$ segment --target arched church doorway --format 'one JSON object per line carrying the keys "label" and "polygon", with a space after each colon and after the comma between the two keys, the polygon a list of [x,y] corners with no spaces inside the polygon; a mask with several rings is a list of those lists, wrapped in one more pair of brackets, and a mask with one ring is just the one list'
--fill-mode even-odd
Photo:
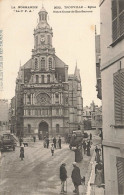
{"label": "arched church doorway", "polygon": [[48,125],[46,122],[41,122],[39,125],[38,135],[40,140],[44,138],[44,137],[48,137],[48,128],[49,130]]}

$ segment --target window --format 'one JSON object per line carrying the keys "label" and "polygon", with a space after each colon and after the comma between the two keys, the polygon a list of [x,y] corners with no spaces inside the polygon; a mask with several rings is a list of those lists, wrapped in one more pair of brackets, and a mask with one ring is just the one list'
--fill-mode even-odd
{"label": "window", "polygon": [[118,184],[118,194],[120,195],[124,194],[124,173],[123,175],[124,171],[124,158],[119,157],[118,156],[116,160],[117,164],[116,162],[117,170],[117,174],[118,180],[117,178]]}
{"label": "window", "polygon": [[55,104],[59,104],[59,94],[55,94]]}
{"label": "window", "polygon": [[49,69],[52,69],[52,58],[49,58]]}
{"label": "window", "polygon": [[59,133],[59,128],[60,128],[58,123],[57,125],[56,123],[56,133]]}
{"label": "window", "polygon": [[50,83],[50,75],[47,75],[47,83]]}
{"label": "window", "polygon": [[43,56],[41,59],[41,70],[45,70],[45,58]]}
{"label": "window", "polygon": [[44,83],[44,75],[41,75],[41,83]]}
{"label": "window", "polygon": [[38,67],[38,61],[36,57],[35,62],[35,68],[37,71]]}
{"label": "window", "polygon": [[27,104],[31,104],[31,95],[29,93],[27,96]]}
{"label": "window", "polygon": [[40,76],[36,75],[36,83],[39,83],[39,77]]}
{"label": "window", "polygon": [[45,16],[46,15],[42,14],[42,20],[45,20]]}
{"label": "window", "polygon": [[120,70],[113,75],[114,79],[114,96],[115,112],[115,125],[124,125],[124,69],[122,69]]}
{"label": "window", "polygon": [[112,35],[113,41],[115,41],[120,37],[123,35],[124,35],[124,1],[122,0],[112,0]]}

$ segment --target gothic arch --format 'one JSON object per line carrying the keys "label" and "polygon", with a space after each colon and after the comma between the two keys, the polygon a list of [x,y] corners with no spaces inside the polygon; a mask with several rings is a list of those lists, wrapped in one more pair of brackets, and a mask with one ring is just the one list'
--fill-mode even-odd
{"label": "gothic arch", "polygon": [[39,139],[44,139],[44,137],[48,137],[49,133],[49,124],[45,121],[43,120],[39,123],[38,128],[38,133]]}

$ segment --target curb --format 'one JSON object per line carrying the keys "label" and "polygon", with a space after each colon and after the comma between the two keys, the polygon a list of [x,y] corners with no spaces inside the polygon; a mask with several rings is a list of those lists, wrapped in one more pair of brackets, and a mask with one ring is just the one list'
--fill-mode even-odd
{"label": "curb", "polygon": [[95,155],[95,151],[94,149],[93,155],[90,162],[89,169],[90,169],[89,173],[89,175],[90,173],[88,182],[87,186],[86,195],[90,195],[91,193],[91,185],[89,184],[93,183],[90,181],[94,180],[93,177],[94,168],[95,164],[94,165]]}

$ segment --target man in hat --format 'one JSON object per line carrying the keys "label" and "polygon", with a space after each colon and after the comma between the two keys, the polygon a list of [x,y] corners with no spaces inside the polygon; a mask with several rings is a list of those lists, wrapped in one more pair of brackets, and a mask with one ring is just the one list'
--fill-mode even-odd
{"label": "man in hat", "polygon": [[74,185],[75,189],[73,192],[74,192],[78,195],[79,195],[79,185],[81,185],[81,178],[80,171],[79,167],[78,167],[76,162],[73,162],[72,166],[73,164],[72,176],[71,174],[72,181]]}
{"label": "man in hat", "polygon": [[60,173],[61,187],[61,194],[63,194],[65,192],[67,191],[64,191],[64,187],[67,177],[67,172],[65,166],[67,165],[64,163],[62,163],[60,167]]}

